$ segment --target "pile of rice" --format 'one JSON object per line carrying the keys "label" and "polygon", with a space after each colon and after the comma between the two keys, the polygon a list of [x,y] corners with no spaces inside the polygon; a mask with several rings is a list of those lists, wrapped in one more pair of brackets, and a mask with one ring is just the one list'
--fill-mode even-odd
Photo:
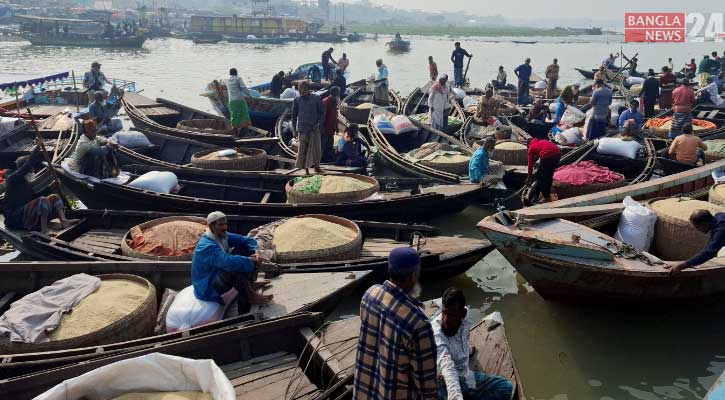
{"label": "pile of rice", "polygon": [[366,103],[363,103],[356,106],[355,107],[356,109],[365,110],[369,110],[376,106],[372,103],[368,103],[370,102]]}
{"label": "pile of rice", "polygon": [[[295,182],[295,186],[296,190],[308,193],[316,193],[323,194],[336,193],[353,192],[368,189],[374,186],[374,184],[351,177],[332,175],[325,175],[323,176],[317,175],[315,176],[306,177]],[[313,191],[301,189],[306,185],[315,186],[320,179],[319,191]]]}
{"label": "pile of rice", "polygon": [[651,202],[650,207],[658,214],[662,214],[674,218],[689,222],[689,218],[693,212],[699,209],[709,210],[712,214],[725,211],[723,207],[705,201],[675,198],[670,198]]}
{"label": "pile of rice", "polygon": [[438,155],[431,159],[426,162],[435,164],[437,163],[444,164],[457,163],[466,162],[470,162],[471,157],[466,155],[460,154],[446,154],[442,155]]}
{"label": "pile of rice", "polygon": [[200,392],[185,391],[183,392],[150,392],[128,393],[114,398],[111,400],[213,400],[212,394]]}
{"label": "pile of rice", "polygon": [[507,142],[502,142],[498,143],[495,145],[495,149],[508,150],[523,150],[527,149],[526,145],[517,142],[505,141]]}
{"label": "pile of rice", "polygon": [[135,311],[142,304],[149,294],[149,288],[140,283],[124,279],[107,279],[102,281],[99,288],[80,302],[71,312],[63,315],[58,328],[49,334],[49,340],[55,341],[73,338],[95,332],[112,324]]}
{"label": "pile of rice", "polygon": [[274,230],[274,236],[273,243],[277,251],[281,253],[287,252],[300,251],[318,250],[336,247],[352,242],[357,236],[357,232],[347,227],[320,219],[308,217],[300,217],[289,219]]}

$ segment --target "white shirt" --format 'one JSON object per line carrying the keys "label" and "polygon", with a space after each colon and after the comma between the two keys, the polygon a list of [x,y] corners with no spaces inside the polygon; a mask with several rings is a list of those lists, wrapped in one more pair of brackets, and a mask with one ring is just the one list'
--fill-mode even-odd
{"label": "white shirt", "polygon": [[708,93],[710,97],[710,101],[716,105],[721,105],[724,101],[720,96],[718,92],[718,88],[716,83],[712,82],[700,90],[707,92]]}
{"label": "white shirt", "polygon": [[447,390],[449,400],[462,399],[462,393],[460,385],[460,379],[464,379],[470,387],[475,387],[475,378],[473,372],[469,368],[469,357],[471,353],[471,348],[469,339],[471,324],[467,312],[467,316],[463,321],[456,334],[449,337],[443,332],[442,323],[442,315],[439,314],[431,323],[437,348],[437,360],[438,374],[443,377]]}
{"label": "white shirt", "polygon": [[227,86],[229,101],[240,100],[244,99],[244,95],[249,95],[246,85],[241,77],[231,75],[227,81],[226,86]]}
{"label": "white shirt", "polygon": [[282,94],[280,95],[280,99],[293,99],[300,96],[300,93],[295,89],[291,87],[290,88],[286,88]]}

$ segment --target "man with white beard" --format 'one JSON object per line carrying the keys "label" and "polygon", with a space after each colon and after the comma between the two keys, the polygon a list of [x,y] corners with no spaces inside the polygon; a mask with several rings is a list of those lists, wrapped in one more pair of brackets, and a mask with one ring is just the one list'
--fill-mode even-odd
{"label": "man with white beard", "polygon": [[376,285],[367,290],[361,301],[360,312],[361,322],[354,377],[353,400],[365,399],[437,399],[437,386],[436,347],[431,324],[422,308],[422,303],[417,299],[421,289],[418,281],[420,274],[420,257],[415,249],[407,247],[393,249],[389,255],[389,272],[390,278],[381,285]]}

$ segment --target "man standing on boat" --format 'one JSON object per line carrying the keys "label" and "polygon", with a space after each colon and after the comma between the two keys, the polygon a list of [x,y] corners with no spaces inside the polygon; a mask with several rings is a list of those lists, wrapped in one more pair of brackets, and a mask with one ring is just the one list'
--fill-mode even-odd
{"label": "man standing on boat", "polygon": [[518,78],[518,99],[517,101],[519,105],[525,105],[530,103],[529,98],[529,91],[530,79],[532,72],[532,68],[530,64],[530,58],[526,58],[524,64],[519,65],[514,71],[514,72]]}
{"label": "man standing on boat", "polygon": [[555,58],[552,63],[546,68],[545,75],[547,80],[546,95],[546,99],[552,99],[556,98],[557,94],[557,83],[559,76],[559,69],[558,60]]}
{"label": "man standing on boat", "polygon": [[643,82],[640,96],[643,101],[645,118],[652,118],[655,114],[655,105],[660,93],[660,85],[658,81],[655,77],[654,69],[649,69],[647,79]]}
{"label": "man standing on boat", "polygon": [[242,136],[251,124],[251,119],[245,97],[249,97],[249,92],[242,78],[238,76],[237,68],[231,68],[229,72],[230,74],[226,84],[228,93],[230,118],[232,127],[235,129],[237,137]]}
{"label": "man standing on boat", "polygon": [[668,137],[673,139],[680,135],[684,126],[688,125],[692,125],[692,110],[695,100],[695,92],[690,86],[690,80],[687,78],[683,78],[681,84],[672,92],[673,102],[673,114],[671,128]]}
{"label": "man standing on boat", "polygon": [[390,251],[388,262],[388,271],[391,278],[380,285],[373,285],[363,296],[360,307],[360,329],[354,374],[353,399],[357,400],[398,399],[410,399],[431,400],[437,399],[437,384],[436,347],[431,324],[422,309],[422,304],[417,298],[420,293],[420,256],[414,248],[402,247]]}
{"label": "man standing on boat", "polygon": [[284,85],[285,73],[281,71],[276,74],[273,77],[270,84],[270,96],[274,98],[279,98],[284,89]]}
{"label": "man standing on boat", "polygon": [[448,124],[448,117],[450,110],[450,104],[449,99],[450,95],[450,91],[447,84],[448,82],[448,76],[444,73],[430,88],[428,99],[428,104],[430,116],[429,119],[432,128],[445,132]]}
{"label": "man standing on boat", "polygon": [[[527,181],[531,183],[532,190],[529,197],[531,202],[538,202],[540,193],[544,202],[551,202],[551,187],[553,183],[553,176],[559,164],[561,153],[559,146],[550,141],[545,134],[540,137],[535,137],[530,140],[528,148],[527,159],[527,168],[528,176]],[[533,167],[538,159],[539,163],[535,176],[533,172]],[[531,204],[524,204],[527,206]]]}
{"label": "man standing on boat", "polygon": [[269,284],[268,280],[256,283],[255,270],[262,262],[260,256],[256,254],[257,243],[254,239],[234,233],[227,232],[227,218],[221,211],[214,211],[207,216],[207,228],[197,244],[192,259],[191,277],[195,295],[198,300],[217,302],[224,305],[222,295],[234,287],[238,292],[237,303],[239,315],[249,312],[252,304],[265,304],[272,300],[273,296],[257,294],[254,290]]}
{"label": "man standing on boat", "polygon": [[439,72],[438,71],[437,64],[434,60],[432,56],[428,56],[429,68],[429,73],[430,79],[433,83],[437,81]]}
{"label": "man standing on boat", "polygon": [[590,141],[596,139],[605,135],[610,119],[610,110],[609,108],[612,102],[613,93],[604,83],[602,80],[597,80],[594,86],[595,90],[593,91],[590,103],[592,106],[592,113],[587,124],[586,135],[586,139]]}
{"label": "man standing on boat", "polygon": [[602,61],[601,66],[607,69],[611,69],[615,67],[616,60],[619,56],[619,53],[615,54],[610,53],[610,55]]}
{"label": "man standing on boat", "polygon": [[323,77],[329,81],[327,82],[332,81],[332,67],[329,62],[331,62],[337,65],[337,61],[332,58],[332,54],[334,50],[331,46],[330,48],[322,53],[321,58],[321,62],[323,70]]}
{"label": "man standing on boat", "polygon": [[103,88],[106,83],[112,86],[112,83],[105,75],[101,70],[101,65],[98,61],[94,61],[91,66],[91,70],[85,73],[84,78],[82,84],[86,89],[88,97],[88,103],[90,104],[94,99],[94,95],[96,91],[103,91],[105,96],[106,92]]}
{"label": "man standing on boat", "polygon": [[333,141],[335,133],[337,129],[338,117],[338,110],[340,99],[340,88],[336,86],[332,86],[330,90],[329,96],[322,101],[323,109],[323,113],[321,138],[322,162],[329,163],[334,162],[334,154]]}
{"label": "man standing on boat", "polygon": [[322,154],[321,143],[321,134],[320,129],[323,119],[324,112],[322,102],[318,95],[311,93],[308,82],[302,82],[300,85],[300,96],[293,101],[292,114],[292,125],[294,136],[298,138],[299,142],[299,147],[296,162],[296,168],[304,168],[307,175],[309,175],[309,168],[314,167],[314,172],[321,173],[320,163]]}
{"label": "man standing on boat", "polygon": [[694,268],[716,257],[718,253],[725,245],[725,213],[717,213],[713,216],[709,210],[700,209],[693,212],[690,217],[691,224],[699,231],[706,234],[710,234],[709,240],[704,249],[687,261],[669,265],[664,268],[670,271],[670,275],[675,275],[687,268]]}
{"label": "man standing on boat", "polygon": [[379,105],[384,106],[388,105],[390,101],[388,89],[389,87],[388,74],[388,70],[387,66],[383,63],[382,59],[376,60],[377,72],[374,83],[375,86],[373,99],[373,103]]}
{"label": "man standing on boat", "polygon": [[463,73],[463,65],[464,57],[468,57],[471,58],[473,54],[469,54],[466,50],[462,48],[460,42],[455,42],[454,46],[455,48],[452,53],[451,58],[454,68],[454,82],[456,87],[463,87],[465,83]]}
{"label": "man standing on boat", "polygon": [[338,67],[338,74],[342,74],[344,75],[349,65],[349,60],[346,53],[342,53],[342,58],[339,59],[337,63]]}
{"label": "man standing on boat", "polygon": [[453,286],[444,291],[442,298],[442,312],[431,321],[437,350],[437,364],[439,379],[438,391],[440,400],[449,399],[498,400],[510,400],[513,393],[513,383],[502,377],[489,375],[481,371],[477,371],[469,369],[469,359],[472,351],[469,334],[472,324],[469,315],[465,296],[461,290]]}

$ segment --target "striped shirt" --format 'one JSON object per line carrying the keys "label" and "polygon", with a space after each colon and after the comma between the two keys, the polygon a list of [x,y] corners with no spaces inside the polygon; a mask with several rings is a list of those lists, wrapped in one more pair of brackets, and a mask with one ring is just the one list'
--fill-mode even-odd
{"label": "striped shirt", "polygon": [[361,300],[361,323],[354,378],[353,399],[360,400],[367,399],[384,400],[437,399],[437,381],[436,348],[431,324],[421,308],[422,304],[410,296],[390,281],[370,287]]}

